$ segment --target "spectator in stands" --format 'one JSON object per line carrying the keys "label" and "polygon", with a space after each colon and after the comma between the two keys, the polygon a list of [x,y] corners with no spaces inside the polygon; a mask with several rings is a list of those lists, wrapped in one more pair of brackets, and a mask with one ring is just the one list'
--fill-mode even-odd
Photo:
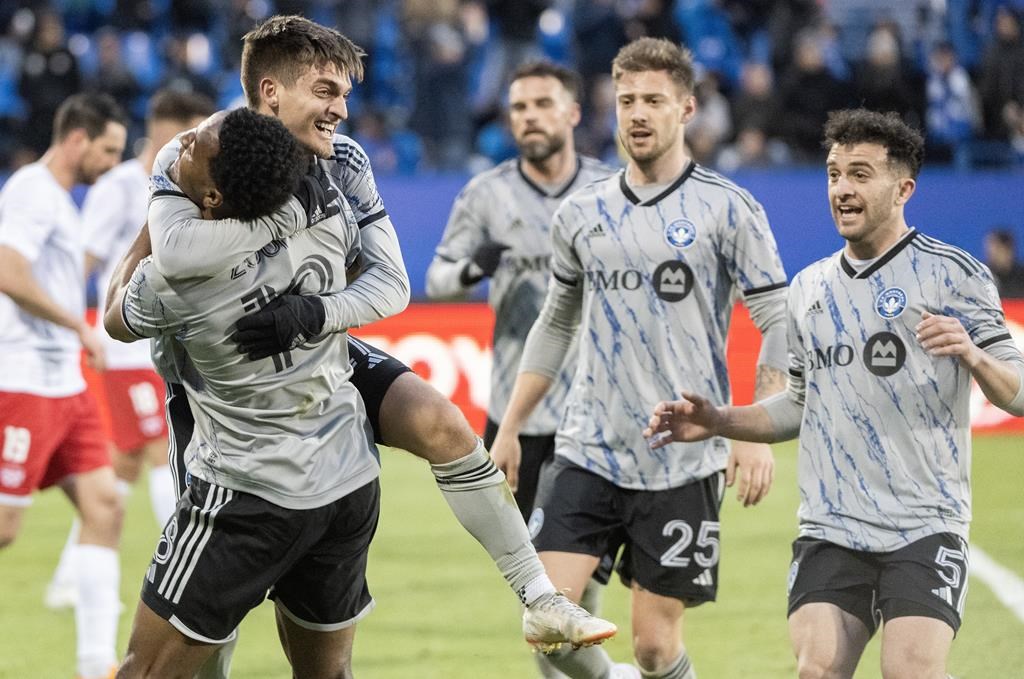
{"label": "spectator in stands", "polygon": [[719,78],[717,73],[708,71],[701,74],[697,82],[694,93],[697,101],[696,113],[686,126],[686,139],[695,161],[709,166],[713,161],[720,145],[733,135],[730,105],[728,100],[719,89]]}
{"label": "spectator in stands", "polygon": [[583,79],[584,91],[589,94],[583,102],[583,121],[589,121],[592,102],[590,95],[595,92],[595,82],[604,79],[610,64],[620,49],[627,41],[623,18],[619,13],[617,0],[575,0],[573,7],[573,31],[577,60],[576,69]]}
{"label": "spectator in stands", "polygon": [[131,108],[133,102],[142,92],[140,85],[124,61],[118,31],[108,28],[99,31],[96,37],[98,64],[95,74],[90,78],[89,87],[93,90],[109,94],[124,107]]}
{"label": "spectator in stands", "polygon": [[680,44],[683,40],[683,35],[679,25],[676,20],[672,0],[641,0],[636,7],[635,13],[626,19],[624,24],[626,36],[631,41],[643,37],[665,38]]}
{"label": "spectator in stands", "polygon": [[455,0],[405,0],[403,6],[404,30],[414,56],[415,98],[410,126],[423,140],[427,163],[432,167],[445,170],[458,170],[463,168],[469,154],[470,127],[469,96],[467,58],[467,45],[459,23],[458,4]]}
{"label": "spectator in stands", "polygon": [[795,42],[793,62],[784,78],[780,88],[780,135],[793,151],[795,160],[808,162],[821,159],[821,131],[826,121],[828,112],[844,108],[849,101],[844,84],[834,78],[826,68],[822,49],[814,32],[806,30],[798,34]]}
{"label": "spectator in stands", "polygon": [[868,36],[863,60],[857,65],[855,80],[856,95],[862,107],[881,112],[893,111],[898,113],[904,121],[913,127],[921,128],[921,117],[922,97],[920,79],[905,62],[898,32],[898,26],[890,22],[883,22],[875,26]]}
{"label": "spectator in stands", "polygon": [[986,263],[990,269],[997,286],[1001,298],[1024,298],[1024,264],[1018,262],[1014,235],[1010,229],[1005,227],[992,229],[985,237],[985,247]]}
{"label": "spectator in stands", "polygon": [[969,75],[959,63],[951,44],[947,42],[939,42],[930,53],[926,93],[927,97],[926,118],[928,153],[930,158],[948,161],[964,143],[973,138],[977,122],[975,108],[974,94]]}
{"label": "spectator in stands", "polygon": [[19,93],[27,108],[26,122],[20,133],[22,142],[37,154],[41,154],[50,144],[54,118],[58,107],[70,96],[79,92],[81,86],[78,62],[66,46],[64,25],[60,14],[53,10],[45,9],[36,12],[36,24],[31,43],[24,56],[19,85]]}
{"label": "spectator in stands", "polygon": [[202,76],[194,65],[190,54],[188,37],[182,35],[173,35],[168,37],[164,47],[166,65],[163,79],[160,85],[160,89],[169,89],[181,92],[195,92],[216,101],[218,97],[218,91],[209,78]]}
{"label": "spectator in stands", "polygon": [[495,33],[490,40],[485,54],[478,87],[474,97],[474,107],[480,116],[491,117],[501,110],[500,99],[507,86],[509,74],[521,64],[541,57],[537,36],[540,15],[549,7],[549,0],[486,0],[485,5]]}
{"label": "spectator in stands", "polygon": [[996,12],[994,36],[985,53],[980,74],[980,94],[986,133],[988,137],[1001,140],[1009,140],[1014,105],[1018,107],[1024,106],[1024,44],[1020,16],[1009,7],[1002,4]]}
{"label": "spectator in stands", "polygon": [[788,147],[778,140],[769,138],[761,127],[754,126],[741,128],[734,142],[722,148],[716,157],[715,164],[718,170],[726,174],[734,172],[740,169],[755,168],[765,168],[782,165],[790,161],[790,155]]}
{"label": "spectator in stands", "polygon": [[764,63],[748,62],[742,68],[739,92],[732,103],[733,129],[739,131],[746,129],[757,129],[770,136],[774,133],[774,126],[777,120],[777,104],[773,89],[773,76],[770,66]]}

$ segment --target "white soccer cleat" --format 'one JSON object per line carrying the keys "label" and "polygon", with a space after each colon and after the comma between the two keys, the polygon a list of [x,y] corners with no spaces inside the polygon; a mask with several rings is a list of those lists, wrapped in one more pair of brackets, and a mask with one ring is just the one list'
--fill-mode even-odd
{"label": "white soccer cleat", "polygon": [[48,609],[55,610],[59,610],[74,609],[77,603],[78,593],[76,584],[72,582],[62,582],[54,580],[47,585],[44,597],[44,604]]}
{"label": "white soccer cleat", "polygon": [[569,643],[575,648],[599,644],[617,633],[617,628],[615,624],[594,616],[561,593],[554,593],[535,602],[523,611],[523,630],[526,641],[545,654],[555,651],[564,643]]}

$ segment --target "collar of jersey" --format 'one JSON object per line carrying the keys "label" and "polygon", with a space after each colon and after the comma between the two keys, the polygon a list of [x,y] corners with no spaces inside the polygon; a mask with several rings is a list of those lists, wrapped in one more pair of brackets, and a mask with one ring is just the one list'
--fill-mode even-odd
{"label": "collar of jersey", "polygon": [[576,168],[572,176],[564,186],[556,194],[550,194],[542,187],[530,179],[522,169],[522,158],[516,160],[516,167],[523,181],[531,188],[542,196],[548,198],[559,198],[566,194],[576,181],[582,168],[582,161],[578,154],[577,159]]}
{"label": "collar of jersey", "polygon": [[915,228],[911,227],[908,233],[905,235],[870,265],[858,272],[849,262],[845,256],[845,252],[840,252],[840,264],[842,269],[850,278],[859,279],[866,279],[891,260],[912,242],[918,233]]}
{"label": "collar of jersey", "polygon": [[646,201],[642,201],[632,190],[628,185],[626,181],[626,175],[627,169],[623,169],[620,174],[619,183],[621,191],[628,200],[635,205],[644,206],[651,206],[656,204],[675,191],[685,182],[694,171],[696,164],[693,160],[690,160],[688,166],[676,180],[660,194]]}

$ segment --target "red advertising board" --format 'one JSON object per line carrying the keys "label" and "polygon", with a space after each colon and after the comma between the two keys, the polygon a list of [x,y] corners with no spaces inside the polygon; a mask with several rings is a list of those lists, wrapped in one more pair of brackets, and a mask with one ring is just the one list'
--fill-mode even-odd
{"label": "red advertising board", "polygon": [[[478,433],[483,430],[489,393],[493,313],[486,304],[413,304],[399,316],[375,323],[352,333],[392,354],[407,364],[460,407]],[[735,403],[746,404],[752,400],[755,368],[761,339],[744,308],[737,305],[730,332],[728,359]],[[1024,418],[1015,418],[988,403],[978,387],[974,384],[971,401],[972,426],[975,432],[1024,431]],[[1018,345],[1024,349],[1024,300],[1004,301],[1008,327]],[[94,389],[105,415],[106,406],[100,395],[103,391]],[[93,387],[96,376],[86,369],[87,379]]]}

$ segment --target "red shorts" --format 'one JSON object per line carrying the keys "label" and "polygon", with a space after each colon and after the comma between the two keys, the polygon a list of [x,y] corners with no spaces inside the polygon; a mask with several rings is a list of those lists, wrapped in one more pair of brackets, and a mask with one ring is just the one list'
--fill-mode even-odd
{"label": "red shorts", "polygon": [[27,505],[33,491],[54,485],[69,475],[87,472],[110,464],[109,451],[96,403],[88,392],[67,397],[51,398],[22,393],[0,392],[0,504]]}
{"label": "red shorts", "polygon": [[109,370],[102,373],[102,380],[110,416],[111,434],[116,448],[123,453],[139,452],[143,445],[151,441],[165,439],[168,431],[164,412],[165,392],[164,382],[154,371],[147,369]]}

